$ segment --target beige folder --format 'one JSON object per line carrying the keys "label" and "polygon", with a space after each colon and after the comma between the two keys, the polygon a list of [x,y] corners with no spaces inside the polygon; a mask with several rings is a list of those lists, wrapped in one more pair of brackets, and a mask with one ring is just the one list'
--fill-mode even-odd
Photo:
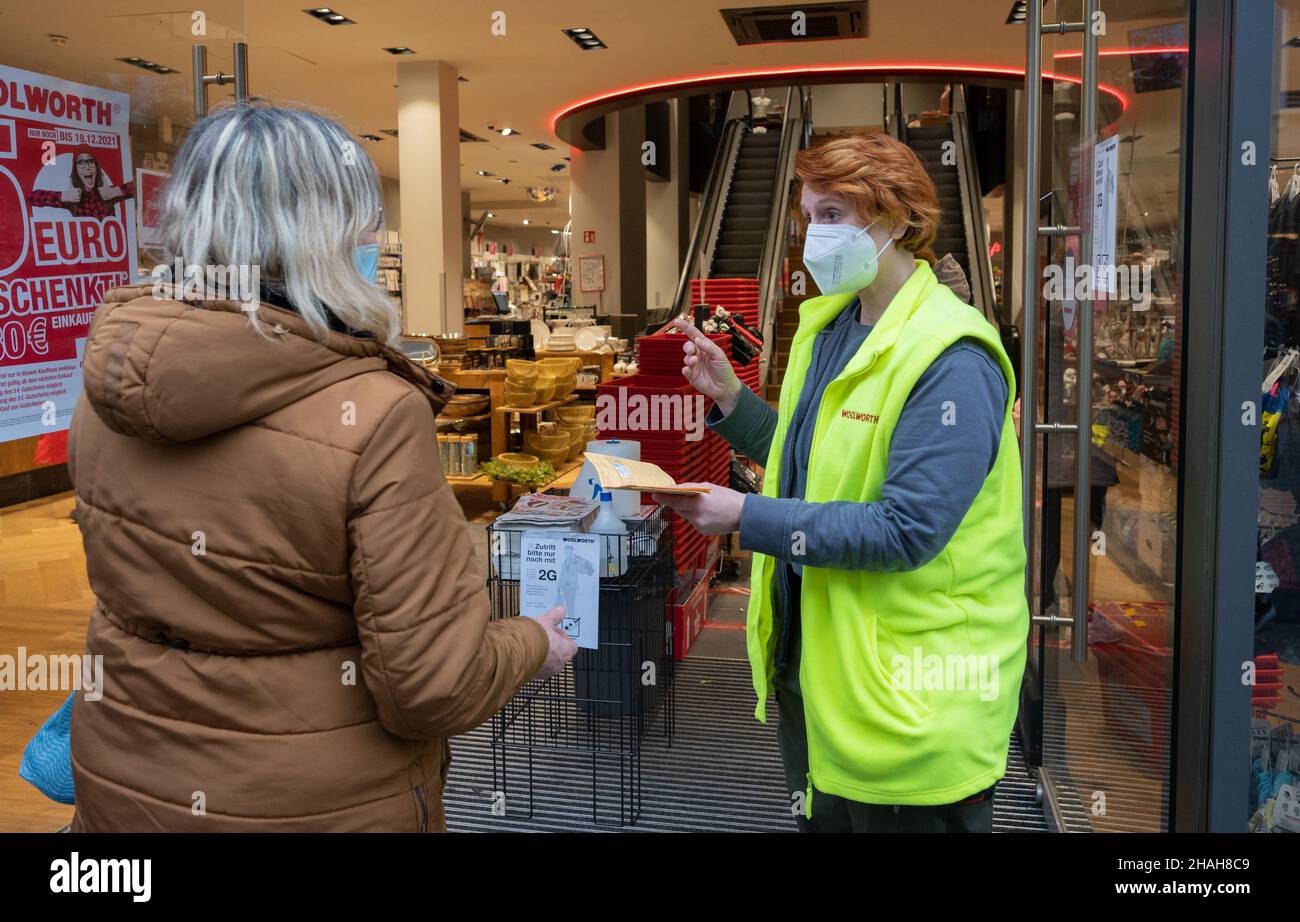
{"label": "beige folder", "polygon": [[684,494],[699,494],[709,492],[708,486],[683,487],[678,485],[672,477],[655,464],[592,452],[584,452],[585,457],[592,465],[601,486],[607,490],[633,490],[649,492]]}

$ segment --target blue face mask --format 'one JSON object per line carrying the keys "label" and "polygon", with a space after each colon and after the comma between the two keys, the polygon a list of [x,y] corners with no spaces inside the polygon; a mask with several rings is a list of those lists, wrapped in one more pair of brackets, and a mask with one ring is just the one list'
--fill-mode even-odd
{"label": "blue face mask", "polygon": [[358,272],[363,278],[372,283],[377,281],[379,246],[376,242],[368,244],[359,245],[354,248],[354,264]]}

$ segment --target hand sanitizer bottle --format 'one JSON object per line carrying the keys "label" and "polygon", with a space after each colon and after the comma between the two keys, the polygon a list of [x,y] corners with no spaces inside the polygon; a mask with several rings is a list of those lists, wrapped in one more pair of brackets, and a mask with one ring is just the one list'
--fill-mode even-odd
{"label": "hand sanitizer bottle", "polygon": [[615,511],[611,491],[601,489],[600,498],[600,509],[591,527],[591,531],[602,535],[603,563],[600,574],[602,578],[620,577],[626,573],[628,562],[630,539],[627,535],[627,526]]}

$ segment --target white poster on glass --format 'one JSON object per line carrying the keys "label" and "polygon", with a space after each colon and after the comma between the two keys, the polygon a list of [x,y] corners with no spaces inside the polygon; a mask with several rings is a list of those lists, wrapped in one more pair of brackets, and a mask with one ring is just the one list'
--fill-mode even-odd
{"label": "white poster on glass", "polygon": [[1115,255],[1117,232],[1117,177],[1119,136],[1113,135],[1096,145],[1094,163],[1092,241],[1093,245],[1093,264],[1095,268],[1095,291],[1098,296],[1115,293]]}

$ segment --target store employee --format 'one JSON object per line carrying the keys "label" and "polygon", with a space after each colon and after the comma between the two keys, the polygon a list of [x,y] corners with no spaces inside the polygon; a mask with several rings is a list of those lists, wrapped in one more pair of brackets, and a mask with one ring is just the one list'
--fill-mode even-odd
{"label": "store employee", "polygon": [[803,808],[801,828],[814,831],[992,831],[992,788],[1005,771],[1009,737],[1017,708],[1029,621],[1024,589],[1020,466],[1012,416],[1014,371],[993,326],[935,279],[930,251],[940,211],[935,188],[912,150],[886,134],[843,137],[798,154],[795,167],[807,229],[803,263],[823,294],[803,302],[776,411],[739,382],[722,350],[684,321],[684,373],[698,390],[715,401],[708,423],[740,453],[765,463],[763,495],[746,495],[715,485],[703,496],[657,496],[707,534],[738,532],[741,546],[754,552],[747,638],[761,721],[769,691],[777,695],[782,755],[792,801]]}

